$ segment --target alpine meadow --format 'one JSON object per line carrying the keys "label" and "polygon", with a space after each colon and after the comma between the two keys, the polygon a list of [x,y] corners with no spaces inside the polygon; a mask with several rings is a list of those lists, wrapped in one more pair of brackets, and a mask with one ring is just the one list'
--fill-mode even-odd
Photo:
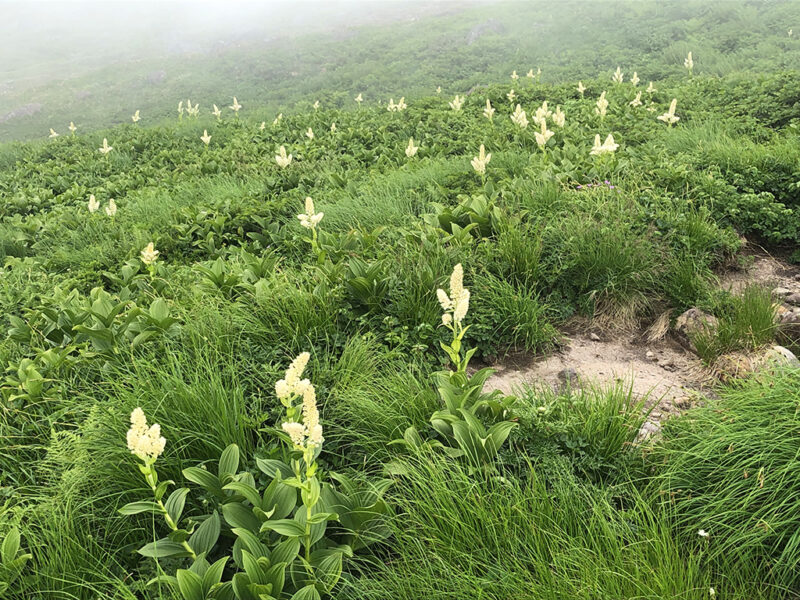
{"label": "alpine meadow", "polygon": [[0,599],[29,600],[800,600],[800,54],[800,2],[785,0],[675,0],[200,2],[9,1],[3,4],[0,100]]}

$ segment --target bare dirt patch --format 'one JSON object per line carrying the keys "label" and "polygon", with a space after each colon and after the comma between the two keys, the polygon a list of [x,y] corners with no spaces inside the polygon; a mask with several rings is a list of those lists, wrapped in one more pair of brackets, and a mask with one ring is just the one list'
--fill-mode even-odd
{"label": "bare dirt patch", "polygon": [[709,376],[698,358],[669,340],[643,344],[637,336],[605,340],[582,334],[564,337],[564,344],[558,352],[542,357],[517,358],[515,362],[495,365],[496,373],[487,380],[486,390],[498,390],[510,394],[525,386],[539,387],[546,384],[558,392],[568,385],[584,385],[607,386],[622,382],[631,386],[634,397],[645,398],[647,408],[652,410],[642,432],[643,436],[657,432],[662,420],[689,407],[698,393],[708,393]]}
{"label": "bare dirt patch", "polygon": [[800,268],[788,264],[764,252],[765,253],[753,253],[742,256],[744,267],[729,268],[719,275],[720,287],[734,294],[739,294],[748,284],[757,284],[772,288],[784,288],[793,292],[800,292]]}
{"label": "bare dirt patch", "polygon": [[[512,394],[524,387],[540,388],[547,385],[557,392],[566,388],[587,385],[605,387],[621,382],[630,385],[634,396],[645,401],[650,413],[640,433],[642,439],[658,432],[662,421],[687,409],[696,401],[713,394],[713,387],[718,381],[713,370],[706,368],[697,356],[679,344],[673,333],[665,335],[654,335],[653,329],[663,329],[664,334],[668,332],[668,322],[664,320],[664,327],[624,334],[607,334],[603,337],[589,332],[590,324],[565,332],[562,345],[557,352],[543,356],[515,355],[491,366],[497,371],[487,380],[486,391],[499,390],[506,394]],[[731,267],[718,275],[721,288],[738,295],[750,284],[761,284],[788,296],[800,291],[800,269],[763,252],[742,255],[742,266]]]}

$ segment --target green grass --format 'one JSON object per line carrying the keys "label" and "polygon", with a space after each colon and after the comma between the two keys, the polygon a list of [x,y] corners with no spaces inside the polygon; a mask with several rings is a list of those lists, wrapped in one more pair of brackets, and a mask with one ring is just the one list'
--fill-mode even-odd
{"label": "green grass", "polygon": [[710,363],[722,354],[739,350],[752,351],[774,341],[777,329],[775,315],[776,309],[770,288],[757,285],[748,285],[738,296],[722,296],[719,302],[719,309],[714,313],[720,315],[717,328],[700,331],[692,338],[699,356]]}
{"label": "green grass", "polygon": [[[444,405],[431,375],[449,366],[441,344],[452,341],[436,294],[459,263],[471,295],[463,346],[477,350],[473,365],[521,351],[532,357],[554,350],[570,320],[633,329],[662,315],[697,306],[715,312],[720,328],[693,340],[706,362],[726,352],[758,349],[775,339],[770,291],[751,285],[739,297],[720,293],[714,274],[740,251],[740,235],[779,251],[797,243],[797,113],[794,39],[781,39],[794,6],[601,4],[586,10],[603,15],[592,30],[579,25],[561,40],[568,11],[541,11],[541,35],[531,36],[528,5],[473,6],[438,20],[359,32],[350,48],[319,39],[297,56],[300,62],[336,47],[328,77],[300,77],[275,90],[286,116],[273,127],[269,102],[248,101],[241,117],[174,121],[172,99],[160,125],[129,126],[0,148],[0,303],[7,328],[0,350],[0,539],[15,524],[32,559],[6,596],[16,599],[177,598],[166,586],[145,585],[162,567],[168,574],[190,565],[184,558],[153,562],[135,550],[166,533],[162,520],[118,515],[117,508],[149,493],[124,442],[131,410],[140,405],[168,440],[158,473],[184,486],[183,467],[214,464],[229,443],[240,447],[243,468],[264,489],[256,458],[285,458],[278,436],[283,410],[273,389],[291,359],[310,351],[308,374],[316,387],[325,437],[319,474],[327,484],[337,472],[370,484],[389,477],[390,537],[356,553],[330,598],[469,598],[704,599],[712,586],[720,598],[779,600],[798,598],[797,481],[797,372],[782,371],[723,386],[691,412],[668,423],[655,445],[636,440],[646,414],[630,383],[565,391],[521,389],[515,402],[481,395],[480,428],[511,419],[513,430],[491,463],[471,465],[432,444],[415,453],[394,442],[413,426],[423,441],[451,442],[430,420]],[[509,72],[565,43],[572,52],[544,69],[543,81],[513,84],[530,120],[544,99],[568,115],[544,150],[510,122]],[[638,89],[609,81],[615,65],[656,83],[653,111],[629,106]],[[308,195],[322,213],[315,251],[297,217]],[[464,47],[464,34],[494,11],[506,30]],[[216,501],[192,484],[185,514],[200,519]],[[615,155],[597,159],[590,154],[593,137],[610,133],[621,145]],[[115,219],[87,211],[88,194],[120,206]],[[483,178],[469,164],[482,142],[493,157]],[[540,54],[514,54],[512,41],[523,35],[541,45]],[[407,97],[408,110],[390,114],[377,94]],[[655,118],[677,97],[680,121],[670,128]],[[361,83],[375,96],[356,111],[350,88]],[[456,113],[446,103],[474,83],[482,84]],[[142,263],[139,252],[151,241],[161,253],[152,269]],[[213,560],[229,553],[234,534],[226,524]],[[594,114],[594,101],[605,89],[611,105],[604,120]],[[280,144],[295,156],[286,170],[273,161]],[[155,325],[158,306],[167,307],[174,326]],[[691,49],[697,72],[689,79],[680,64]],[[412,135],[421,150],[410,160],[403,151]],[[497,110],[492,124],[481,114],[488,98]],[[116,149],[106,158],[97,152],[104,136]],[[101,127],[108,115],[96,111],[86,117]],[[313,112],[308,101],[319,93],[324,106]],[[205,128],[213,137],[208,148],[198,139]],[[576,76],[584,78],[585,99],[576,91]],[[441,27],[439,42],[419,42]],[[354,62],[368,53],[369,61],[357,72]]]}

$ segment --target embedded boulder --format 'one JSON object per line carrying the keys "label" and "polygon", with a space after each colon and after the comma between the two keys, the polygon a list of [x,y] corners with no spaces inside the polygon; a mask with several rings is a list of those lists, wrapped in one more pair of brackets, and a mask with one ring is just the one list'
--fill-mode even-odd
{"label": "embedded boulder", "polygon": [[698,334],[705,331],[714,331],[718,326],[718,320],[712,315],[697,308],[691,308],[680,315],[676,320],[674,330],[675,337],[682,346],[696,354],[696,349],[692,340]]}

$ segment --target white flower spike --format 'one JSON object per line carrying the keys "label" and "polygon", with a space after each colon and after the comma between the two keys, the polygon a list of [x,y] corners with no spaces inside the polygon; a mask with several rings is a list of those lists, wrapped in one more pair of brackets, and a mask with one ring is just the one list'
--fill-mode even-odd
{"label": "white flower spike", "polygon": [[291,164],[292,160],[292,154],[287,154],[285,147],[282,144],[279,149],[279,153],[275,157],[276,162],[280,168],[285,168]]}
{"label": "white flower spike", "polygon": [[405,150],[405,153],[408,158],[411,158],[415,156],[419,148],[419,147],[414,145],[414,141],[412,136],[412,138],[410,138],[407,146]]}
{"label": "white flower spike", "polygon": [[590,153],[592,155],[600,155],[608,153],[612,153],[616,151],[619,145],[615,142],[612,134],[609,134],[603,143],[600,142],[600,135],[596,134],[594,141],[594,144]]}
{"label": "white flower spike", "polygon": [[452,101],[449,102],[449,105],[453,111],[460,111],[462,107],[465,99],[457,94]]}
{"label": "white flower spike", "polygon": [[322,219],[325,213],[315,213],[315,209],[313,201],[311,197],[306,197],[305,202],[305,213],[298,214],[297,216],[302,226],[309,229],[314,229]]}
{"label": "white flower spike", "polygon": [[486,154],[484,144],[481,144],[479,150],[479,155],[473,158],[471,162],[472,167],[478,174],[483,175],[485,174],[487,165],[488,165],[491,159],[491,153]]}
{"label": "white flower spike", "polygon": [[676,116],[675,112],[677,104],[677,99],[673,98],[668,111],[665,113],[658,116],[657,119],[666,122],[670,126],[679,121],[680,117]]}
{"label": "white flower spike", "polygon": [[534,132],[534,136],[537,144],[540,148],[544,148],[548,141],[555,133],[547,129],[546,120],[544,119],[540,119],[540,132]]}
{"label": "white flower spike", "polygon": [[493,120],[493,114],[495,113],[495,109],[493,108],[489,99],[486,100],[486,105],[483,111],[483,115],[488,119],[491,121]]}
{"label": "white flower spike", "polygon": [[520,104],[517,104],[514,111],[510,117],[512,122],[520,128],[523,129],[527,128],[528,122],[526,112],[522,109]]}
{"label": "white flower spike", "polygon": [[598,99],[596,103],[595,113],[602,118],[606,116],[609,103],[606,97],[606,91],[603,91]]}
{"label": "white flower spike", "polygon": [[166,440],[161,434],[160,424],[154,424],[148,428],[145,415],[141,408],[137,407],[131,414],[130,419],[131,426],[126,435],[127,446],[131,453],[135,455],[146,463],[151,464],[163,453],[166,444]]}
{"label": "white flower spike", "polygon": [[140,252],[140,258],[143,263],[147,266],[154,264],[157,260],[159,255],[159,251],[154,249],[154,242],[149,242],[147,246]]}

